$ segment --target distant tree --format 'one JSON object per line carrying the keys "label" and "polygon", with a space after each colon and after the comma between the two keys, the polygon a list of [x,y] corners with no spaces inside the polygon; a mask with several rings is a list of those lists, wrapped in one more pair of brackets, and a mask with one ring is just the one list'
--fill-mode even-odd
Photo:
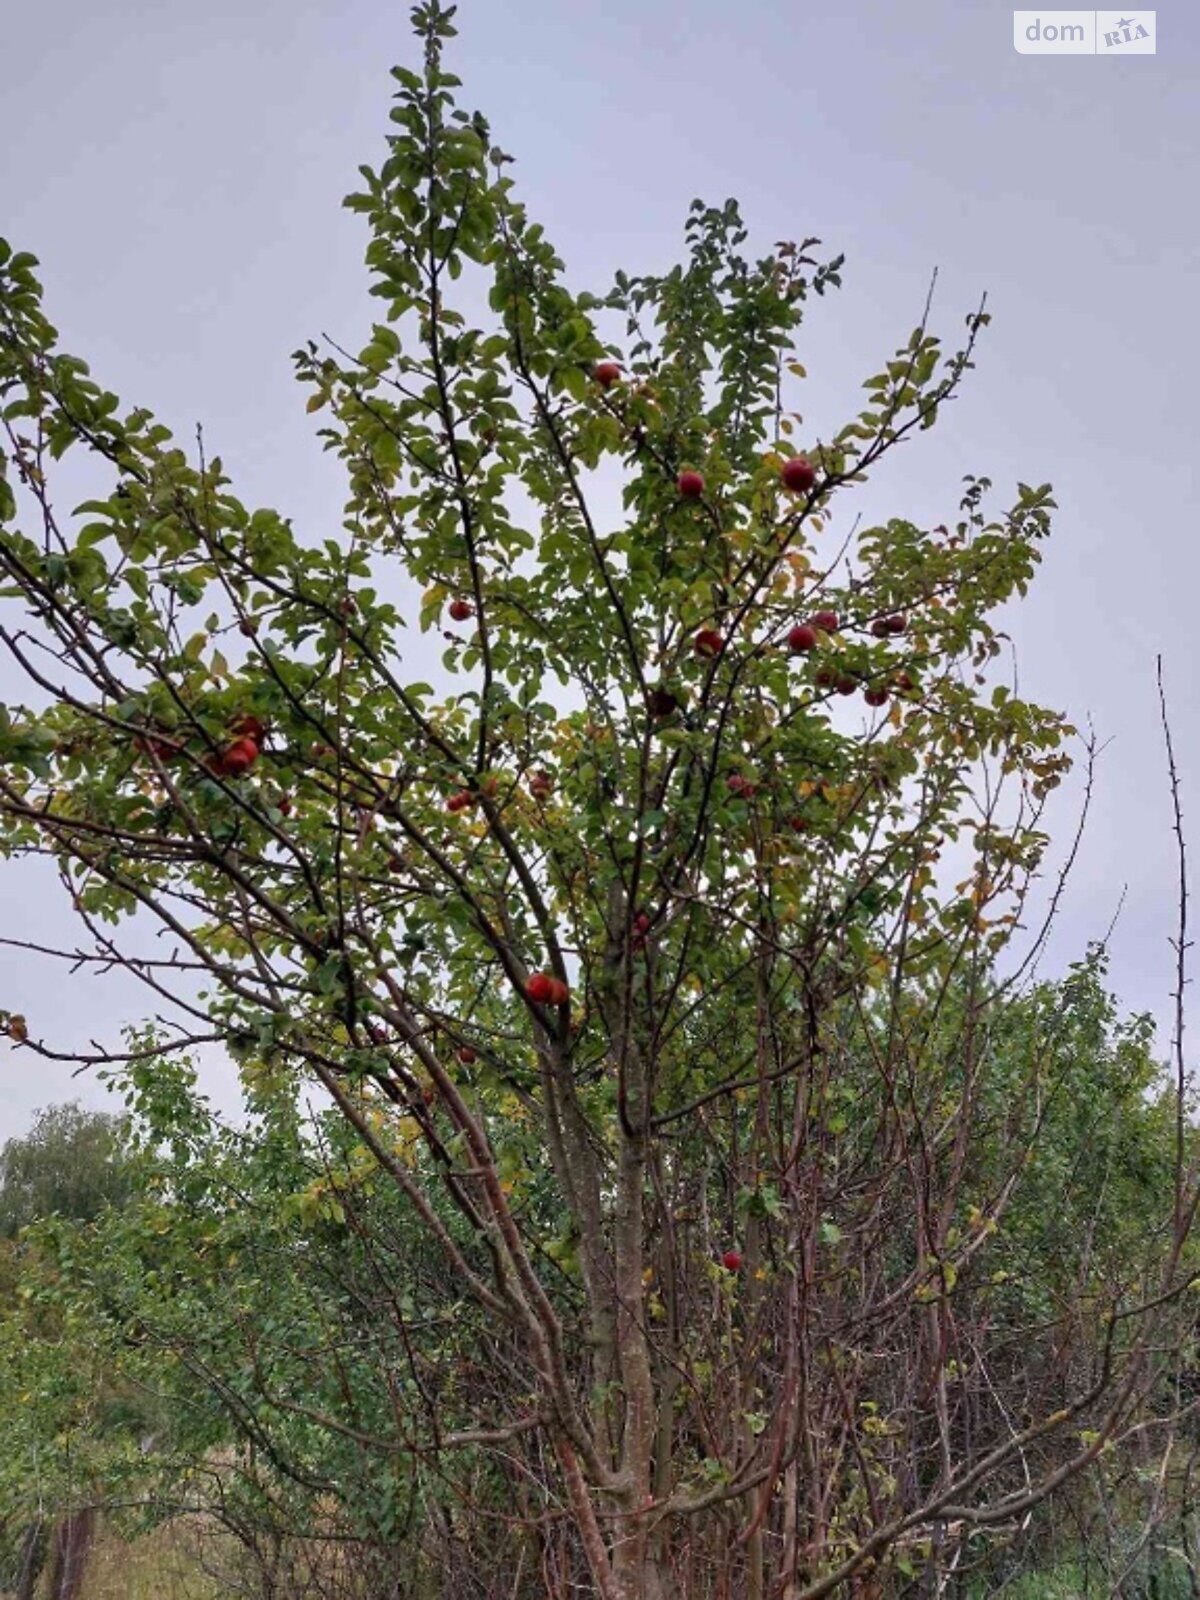
{"label": "distant tree", "polygon": [[[90,1224],[109,1207],[122,1207],[131,1192],[129,1124],[124,1116],[86,1110],[76,1101],[39,1110],[28,1135],[10,1139],[0,1151],[0,1240],[9,1240],[41,1221],[56,1217],[73,1224]],[[48,1332],[44,1323],[35,1330],[16,1321],[0,1326],[0,1367],[10,1381],[0,1434],[11,1449],[17,1441],[8,1426],[11,1417],[20,1416],[22,1434],[28,1421],[26,1378],[41,1389],[60,1430],[67,1411],[59,1406],[65,1393],[98,1395],[102,1379],[95,1366],[95,1352],[70,1342],[64,1348],[59,1334],[43,1348],[37,1348],[37,1334]],[[55,1511],[56,1474],[48,1473],[37,1497],[7,1496],[12,1469],[28,1471],[29,1457],[19,1448],[0,1477],[0,1574],[10,1564],[18,1597],[32,1596],[51,1541],[48,1519]],[[63,1517],[53,1534],[54,1565],[50,1587],[54,1599],[73,1600],[83,1575],[94,1530],[94,1513],[91,1505],[75,1505],[79,1485],[67,1488],[75,1474],[64,1478]],[[95,1426],[97,1414],[89,1404],[74,1413],[74,1425]],[[11,1264],[4,1263],[5,1277],[12,1272]]]}
{"label": "distant tree", "polygon": [[121,1206],[129,1194],[130,1175],[126,1159],[128,1124],[123,1116],[87,1110],[75,1102],[53,1106],[38,1111],[29,1134],[8,1140],[0,1152],[0,1237],[9,1239],[33,1222],[54,1214],[81,1221],[91,1221],[108,1205]]}

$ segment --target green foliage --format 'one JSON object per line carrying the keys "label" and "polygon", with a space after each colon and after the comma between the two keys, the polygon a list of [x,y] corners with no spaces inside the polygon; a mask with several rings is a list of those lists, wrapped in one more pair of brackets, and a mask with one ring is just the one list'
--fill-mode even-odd
{"label": "green foliage", "polygon": [[107,1205],[120,1206],[129,1193],[130,1178],[127,1163],[127,1128],[122,1119],[105,1113],[87,1112],[76,1103],[49,1107],[38,1113],[28,1136],[10,1139],[0,1151],[0,1238],[11,1238],[30,1224],[54,1214],[83,1221],[93,1220]]}
{"label": "green foliage", "polygon": [[[132,1181],[124,1203],[92,1220],[52,1219],[28,1233],[11,1315],[0,1324],[0,1429],[11,1523],[28,1512],[29,1452],[37,1450],[41,1502],[70,1504],[85,1471],[110,1501],[135,1500],[146,1509],[116,1520],[131,1535],[180,1506],[219,1515],[225,1525],[295,1541],[319,1527],[351,1549],[411,1564],[417,1532],[448,1503],[434,1442],[478,1422],[498,1362],[520,1362],[519,1349],[475,1311],[367,1145],[333,1112],[302,1119],[292,1083],[260,1068],[248,1077],[255,1115],[248,1126],[223,1126],[198,1094],[193,1073],[179,1062],[137,1065],[119,1080],[131,1109]],[[983,1082],[989,1104],[941,1265],[941,1290],[917,1304],[951,1305],[959,1329],[988,1330],[989,1366],[953,1372],[951,1388],[978,1416],[983,1382],[1030,1410],[1053,1403],[1062,1378],[1031,1326],[1050,1327],[1122,1267],[1142,1266],[1159,1217],[1158,1192],[1170,1168],[1174,1125],[1148,1094],[1157,1072],[1145,1019],[1121,1020],[1103,983],[1104,956],[1097,950],[1061,984],[1043,984],[990,1010]],[[513,1138],[497,1141],[499,1170],[522,1191],[526,1228],[544,1238],[547,1284],[567,1322],[578,1312],[579,1239],[555,1212],[555,1196],[514,1102]],[[877,1083],[868,1055],[856,1046],[840,1058],[841,1090],[824,1125],[831,1164],[859,1170]],[[887,1494],[906,1371],[882,1368],[861,1394],[876,1496]],[[822,1215],[817,1234],[823,1273],[834,1281],[862,1270],[861,1223],[849,1192]],[[759,1183],[737,1195],[738,1226],[775,1234],[786,1215],[777,1186]],[[1010,1139],[1029,1161],[999,1228],[986,1214]],[[684,1338],[690,1370],[715,1404],[718,1343],[699,1325]],[[476,1495],[502,1508],[507,1494],[482,1451],[470,1462]],[[413,1126],[376,1124],[415,1171],[425,1163]],[[895,1216],[893,1273],[912,1271],[902,1215]],[[967,995],[961,988],[935,1019],[951,1041]],[[444,1207],[445,1224],[471,1250],[461,1214]],[[1037,1062],[1039,1100],[1030,1100],[1019,1080]],[[734,1284],[724,1284],[717,1301],[736,1305]],[[719,1183],[700,1203],[726,1203]],[[853,1475],[844,1484],[847,1512],[854,1504]]]}

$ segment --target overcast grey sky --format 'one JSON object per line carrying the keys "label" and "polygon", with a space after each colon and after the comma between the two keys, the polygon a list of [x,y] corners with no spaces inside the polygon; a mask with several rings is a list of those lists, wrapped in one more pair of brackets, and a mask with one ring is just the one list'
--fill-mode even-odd
{"label": "overcast grey sky", "polygon": [[[828,435],[859,405],[858,387],[915,325],[932,268],[940,269],[935,320],[951,341],[985,288],[994,318],[964,398],[912,449],[897,453],[860,501],[867,518],[950,519],[964,472],[1055,485],[1060,509],[1039,582],[1014,619],[1023,690],[1109,738],[1088,836],[1046,971],[1056,970],[1108,926],[1124,883],[1129,893],[1113,943],[1113,982],[1129,1007],[1166,1014],[1175,872],[1154,683],[1155,651],[1164,652],[1186,802],[1200,820],[1200,729],[1196,458],[1200,323],[1193,304],[1200,258],[1200,9],[1191,0],[1157,12],[1158,55],[1129,59],[1022,56],[1012,49],[1012,11],[988,0],[791,6],[765,0],[462,1],[451,65],[464,79],[463,102],[486,112],[525,196],[581,284],[603,290],[615,268],[658,269],[676,258],[689,199],[739,197],[756,245],[814,234],[847,257],[844,290],[816,308],[802,335],[812,432]],[[45,0],[9,3],[4,20],[5,73],[0,95],[0,235],[40,256],[50,317],[103,383],[187,434],[199,419],[246,501],[276,505],[309,531],[338,524],[342,488],[313,438],[288,353],[323,330],[351,342],[365,331],[364,225],[339,204],[383,147],[394,61],[414,62],[406,7],[373,0]],[[37,1034],[111,1038],[141,1007],[129,990],[41,968],[0,949],[0,1004],[26,1011]],[[101,1090],[0,1044],[0,1137],[25,1129],[34,1107],[76,1094],[103,1104]],[[4,926],[60,942],[71,921],[29,867],[3,867],[0,888]],[[232,1073],[214,1061],[205,1079],[221,1100],[232,1098]],[[1064,843],[1073,823],[1073,794],[1064,794],[1053,821]]]}

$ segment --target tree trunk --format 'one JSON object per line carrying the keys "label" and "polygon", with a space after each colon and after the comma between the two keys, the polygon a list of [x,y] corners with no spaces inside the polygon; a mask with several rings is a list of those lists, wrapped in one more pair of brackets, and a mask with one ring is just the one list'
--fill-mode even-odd
{"label": "tree trunk", "polygon": [[50,1600],[80,1600],[85,1569],[95,1530],[95,1509],[86,1507],[67,1516],[56,1526],[54,1543],[55,1559],[51,1587]]}
{"label": "tree trunk", "polygon": [[46,1536],[45,1521],[38,1516],[27,1527],[22,1542],[21,1559],[15,1592],[15,1600],[34,1600],[35,1591],[46,1557]]}

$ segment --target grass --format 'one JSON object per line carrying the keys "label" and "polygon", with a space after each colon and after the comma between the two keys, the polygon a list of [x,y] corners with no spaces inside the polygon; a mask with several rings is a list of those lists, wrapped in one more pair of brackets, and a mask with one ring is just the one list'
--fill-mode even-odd
{"label": "grass", "polygon": [[[1092,1563],[1087,1573],[1079,1560],[1065,1561],[1053,1568],[1016,1574],[1007,1582],[981,1586],[971,1591],[970,1600],[1102,1600],[1109,1600],[1114,1575],[1105,1572],[1100,1562]],[[1125,1600],[1189,1600],[1192,1594],[1186,1565],[1181,1556],[1168,1556],[1151,1580],[1142,1569],[1132,1574],[1120,1592]]]}
{"label": "grass", "polygon": [[[91,1550],[82,1587],[81,1600],[221,1600],[222,1588],[198,1568],[192,1547],[169,1525],[130,1542],[101,1530]],[[38,1584],[37,1600],[48,1600],[52,1575],[49,1561]],[[10,1600],[11,1591],[0,1591],[0,1600]]]}
{"label": "grass", "polygon": [[[195,1540],[169,1523],[151,1533],[130,1542],[101,1529],[91,1551],[80,1600],[220,1600],[229,1592],[198,1567]],[[1077,1560],[1065,1560],[1052,1568],[1016,1573],[1007,1581],[994,1580],[971,1588],[970,1600],[1108,1600],[1112,1579],[1097,1561],[1091,1564],[1086,1584],[1084,1566]],[[1128,1600],[1190,1600],[1191,1590],[1183,1558],[1169,1556],[1151,1584],[1142,1573],[1121,1591]],[[37,1600],[49,1600],[50,1574],[48,1566],[39,1585]],[[10,1600],[9,1592],[0,1592],[0,1600]]]}
{"label": "grass", "polygon": [[86,1573],[81,1600],[219,1600],[221,1592],[216,1583],[198,1568],[193,1553],[168,1525],[131,1542],[101,1533],[93,1549]]}

